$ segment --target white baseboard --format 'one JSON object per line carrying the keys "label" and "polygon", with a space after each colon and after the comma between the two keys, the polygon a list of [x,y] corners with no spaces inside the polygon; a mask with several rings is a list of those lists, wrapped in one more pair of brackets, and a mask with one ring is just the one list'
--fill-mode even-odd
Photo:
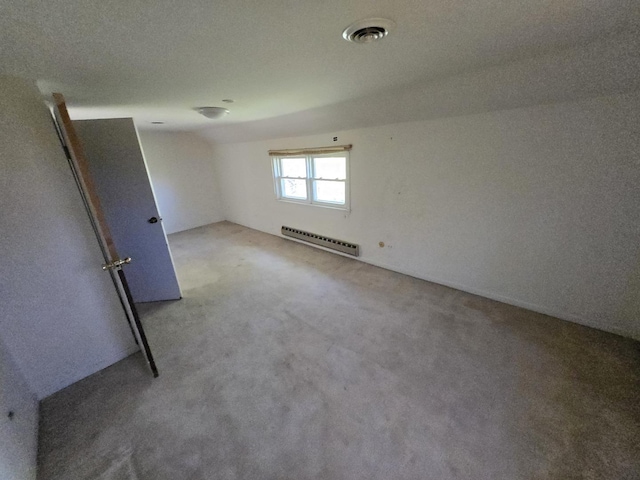
{"label": "white baseboard", "polygon": [[[372,261],[361,257],[356,257],[329,249],[324,247],[312,244],[278,234],[274,236],[319,249],[381,268],[413,277],[422,280],[434,283],[511,305],[581,325],[615,334],[640,340],[640,335],[634,335],[610,325],[604,325],[596,320],[583,317],[563,311],[516,299],[497,293],[475,288],[462,284],[423,274],[424,273],[401,268],[381,262]],[[274,235],[270,232],[263,231],[266,233]],[[248,228],[253,228],[248,226],[244,225]]]}
{"label": "white baseboard", "polygon": [[301,241],[297,239],[281,235],[279,231],[274,233],[249,226],[233,220],[226,220],[251,229],[256,230],[290,241],[296,242],[310,247],[319,249],[351,259],[423,280],[438,284],[521,308],[592,328],[637,340],[640,340],[640,333],[634,334],[610,325],[604,325],[596,320],[579,316],[574,314],[513,298],[497,293],[484,290],[430,276],[419,272],[365,259],[361,257],[357,257],[320,246]]}

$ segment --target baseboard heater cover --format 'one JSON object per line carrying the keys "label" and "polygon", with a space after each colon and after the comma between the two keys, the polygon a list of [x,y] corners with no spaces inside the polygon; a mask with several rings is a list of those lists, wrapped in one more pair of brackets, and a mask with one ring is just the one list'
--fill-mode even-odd
{"label": "baseboard heater cover", "polygon": [[359,245],[304,231],[285,226],[281,226],[281,231],[282,235],[290,237],[309,243],[321,246],[354,256],[359,256]]}

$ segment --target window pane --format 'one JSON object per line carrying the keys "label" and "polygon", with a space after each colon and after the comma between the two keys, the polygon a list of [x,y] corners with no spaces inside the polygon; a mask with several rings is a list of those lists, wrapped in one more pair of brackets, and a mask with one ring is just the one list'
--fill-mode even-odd
{"label": "window pane", "polygon": [[281,158],[281,176],[288,177],[307,177],[306,164],[306,160],[303,156],[303,158]]}
{"label": "window pane", "polygon": [[282,179],[282,196],[284,197],[300,199],[307,199],[307,192],[306,181],[304,180]]}
{"label": "window pane", "polygon": [[345,183],[336,181],[324,181],[318,180],[314,181],[315,187],[315,200],[318,201],[345,204]]}
{"label": "window pane", "polygon": [[338,179],[342,180],[346,179],[346,157],[313,157],[314,165],[314,178],[333,179]]}

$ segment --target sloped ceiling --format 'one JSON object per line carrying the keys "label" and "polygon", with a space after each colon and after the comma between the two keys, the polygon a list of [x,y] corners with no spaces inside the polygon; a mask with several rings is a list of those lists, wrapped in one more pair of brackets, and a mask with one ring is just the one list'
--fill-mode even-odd
{"label": "sloped ceiling", "polygon": [[[575,0],[547,1],[477,0],[349,0],[291,0],[275,1],[235,0],[178,2],[165,0],[4,0],[0,6],[0,72],[35,79],[44,95],[56,90],[66,95],[73,118],[134,117],[139,127],[178,130],[198,130],[216,141],[235,141],[329,130],[333,128],[365,126],[375,118],[393,122],[455,112],[457,108],[439,104],[445,97],[465,105],[478,96],[473,90],[503,84],[509,91],[508,101],[496,97],[471,109],[505,108],[539,101],[560,101],[579,96],[636,88],[633,77],[617,70],[636,71],[637,57],[623,45],[637,45],[637,27],[640,22],[640,3],[636,0]],[[369,17],[391,18],[398,25],[390,36],[377,44],[353,45],[341,39],[341,32],[350,22]],[[203,105],[225,106],[220,100],[232,97],[231,114],[222,120],[208,120],[192,110]],[[581,85],[581,71],[563,67],[565,60],[585,68],[592,62],[602,85]],[[615,58],[615,87],[607,84],[608,67],[598,59],[609,57],[611,49]],[[151,126],[151,121],[165,121],[163,126]],[[435,96],[437,103],[424,101]]]}

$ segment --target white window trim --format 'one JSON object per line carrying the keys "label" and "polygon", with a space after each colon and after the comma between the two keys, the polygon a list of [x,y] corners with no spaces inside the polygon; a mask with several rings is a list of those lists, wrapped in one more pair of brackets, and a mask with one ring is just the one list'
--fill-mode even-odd
{"label": "white window trim", "polygon": [[[341,204],[332,202],[326,202],[314,200],[315,194],[315,186],[314,179],[312,170],[314,166],[312,158],[330,157],[334,157],[339,153],[311,154],[290,155],[292,157],[300,158],[304,157],[306,161],[307,177],[287,177],[281,176],[280,171],[281,168],[280,159],[289,157],[284,155],[271,157],[272,163],[272,169],[274,184],[274,190],[277,200],[284,202],[316,206],[326,208],[350,211],[350,159],[349,151],[342,151],[338,154],[345,157],[345,170],[346,174],[344,180],[336,180],[322,179],[322,181],[337,181],[345,183],[345,203]],[[282,196],[282,179],[293,179],[306,180],[307,192],[307,199],[299,199]]]}

